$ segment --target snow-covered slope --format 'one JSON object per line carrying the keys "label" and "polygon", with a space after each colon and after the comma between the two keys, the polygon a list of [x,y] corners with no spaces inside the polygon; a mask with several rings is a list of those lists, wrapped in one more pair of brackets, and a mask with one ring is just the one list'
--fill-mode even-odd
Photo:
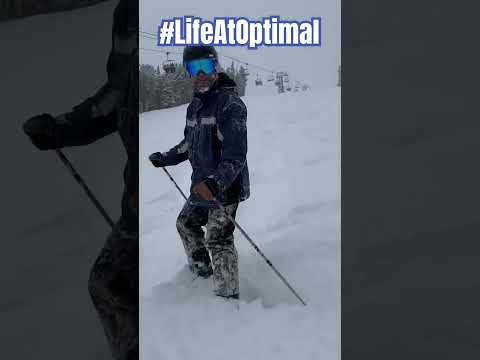
{"label": "snow-covered slope", "polygon": [[[273,86],[255,87],[250,85],[244,100],[248,108],[249,151],[248,158],[251,177],[251,198],[239,206],[237,219],[267,256],[307,302],[307,308],[300,304],[237,230],[235,239],[239,253],[241,302],[239,310],[214,298],[211,294],[211,280],[186,281],[185,256],[175,226],[176,217],[183,204],[183,199],[162,171],[151,166],[147,158],[151,152],[167,150],[182,138],[186,106],[146,113],[141,116],[140,125],[140,302],[140,325],[141,359],[249,360],[254,359],[299,360],[340,359],[340,92],[338,88],[276,95]],[[169,170],[182,188],[188,190],[191,167],[186,162]]]}

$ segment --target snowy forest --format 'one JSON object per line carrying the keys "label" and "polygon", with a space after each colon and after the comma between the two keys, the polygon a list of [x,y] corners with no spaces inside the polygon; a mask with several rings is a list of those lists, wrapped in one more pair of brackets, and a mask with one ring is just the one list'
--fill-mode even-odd
{"label": "snowy forest", "polygon": [[[155,66],[148,64],[141,64],[139,68],[139,113],[143,112],[167,108],[189,103],[192,98],[192,89],[191,80],[182,65],[177,63],[173,63],[166,67]],[[248,77],[248,71],[241,65],[237,68],[232,60],[231,64],[225,71],[236,83],[240,96],[244,96]]]}

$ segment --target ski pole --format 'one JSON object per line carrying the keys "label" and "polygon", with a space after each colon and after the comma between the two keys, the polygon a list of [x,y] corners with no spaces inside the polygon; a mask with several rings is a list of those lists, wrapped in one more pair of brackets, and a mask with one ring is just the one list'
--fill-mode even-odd
{"label": "ski pole", "polygon": [[214,198],[213,200],[215,203],[236,226],[253,247],[260,255],[283,282],[296,297],[304,306],[308,305],[305,302],[298,294],[288,282],[285,278],[276,268],[271,262],[263,253],[253,241],[250,237],[232,216],[228,213],[224,207],[218,200]]}
{"label": "ski pole", "polygon": [[177,189],[181,194],[186,201],[188,200],[185,194],[184,193],[175,181],[170,174],[165,168],[166,167],[162,167],[162,168],[166,174],[173,183]]}
{"label": "ski pole", "polygon": [[[227,211],[223,205],[215,198],[212,199],[216,204],[234,224],[240,231],[254,248],[266,262],[270,267],[295,296],[304,306],[308,305],[306,303],[293,288],[284,277],[258,247],[250,237],[238,223]],[[181,194],[186,201],[187,198],[170,174],[163,166],[162,168],[178,190]]]}
{"label": "ski pole", "polygon": [[91,191],[78,173],[75,169],[72,164],[65,155],[60,149],[55,149],[56,153],[60,159],[70,172],[74,178],[84,190],[90,199],[110,226],[113,228],[114,223],[106,211]]}

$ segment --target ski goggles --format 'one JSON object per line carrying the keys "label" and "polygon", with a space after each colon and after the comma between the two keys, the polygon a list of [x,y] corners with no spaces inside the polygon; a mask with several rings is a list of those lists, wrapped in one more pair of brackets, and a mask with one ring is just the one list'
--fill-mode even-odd
{"label": "ski goggles", "polygon": [[204,71],[202,72],[207,76],[211,74],[215,71],[216,60],[209,58],[204,58],[206,59],[200,59],[189,61],[185,63],[185,67],[190,76],[197,76],[200,71]]}

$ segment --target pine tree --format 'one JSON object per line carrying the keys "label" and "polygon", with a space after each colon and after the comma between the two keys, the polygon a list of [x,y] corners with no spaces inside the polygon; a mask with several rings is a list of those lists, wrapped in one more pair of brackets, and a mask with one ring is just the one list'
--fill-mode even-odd
{"label": "pine tree", "polygon": [[239,96],[244,96],[246,91],[247,79],[248,77],[246,69],[242,66],[240,66],[239,70],[235,78],[235,81],[237,85]]}
{"label": "pine tree", "polygon": [[155,71],[152,65],[141,64],[139,70],[139,101],[141,105],[141,111],[149,111],[152,103],[152,96],[154,92],[155,87],[154,80],[154,73]]}
{"label": "pine tree", "polygon": [[226,73],[230,78],[235,79],[235,70],[234,63],[232,60],[230,67],[226,69]]}

